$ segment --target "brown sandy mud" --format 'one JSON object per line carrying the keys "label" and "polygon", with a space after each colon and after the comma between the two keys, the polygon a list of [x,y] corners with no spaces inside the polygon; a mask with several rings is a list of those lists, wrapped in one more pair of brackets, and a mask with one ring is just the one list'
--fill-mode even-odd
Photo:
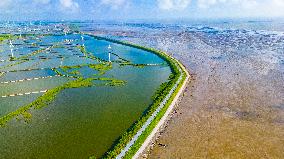
{"label": "brown sandy mud", "polygon": [[284,90],[283,57],[284,35],[282,31],[272,35],[268,32],[245,30],[216,30],[208,28],[197,30],[180,28],[173,30],[167,28],[162,31],[157,31],[149,29],[147,34],[129,29],[125,31],[97,31],[96,34],[104,34],[117,36],[122,35],[124,40],[128,40],[143,45],[154,47],[168,52],[181,61],[187,68],[191,74],[192,78],[191,83],[189,83],[181,101],[177,106],[166,126],[159,132],[157,141],[154,141],[150,151],[148,151],[140,158],[254,158],[284,158]]}

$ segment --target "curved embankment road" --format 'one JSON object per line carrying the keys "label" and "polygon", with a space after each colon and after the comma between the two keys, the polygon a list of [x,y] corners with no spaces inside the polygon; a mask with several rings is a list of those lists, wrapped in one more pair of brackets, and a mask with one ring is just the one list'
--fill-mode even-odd
{"label": "curved embankment road", "polygon": [[175,86],[176,87],[171,89],[176,89],[178,84],[178,82],[182,82],[182,84],[174,98],[171,102],[171,103],[167,110],[156,126],[152,131],[151,133],[146,139],[142,145],[139,149],[135,154],[133,157],[133,159],[137,159],[151,143],[155,138],[156,134],[158,133],[160,128],[164,125],[167,120],[167,119],[173,110],[178,101],[178,100],[182,95],[184,91],[186,88],[187,82],[189,82],[190,78],[190,76],[186,69],[180,62],[176,60],[176,61],[179,65],[185,74],[186,77],[185,78],[183,81],[178,81]]}
{"label": "curved embankment road", "polygon": [[[187,80],[188,82],[189,80],[189,74],[186,70],[184,66],[182,65],[176,60],[176,61],[180,67],[179,70],[181,73],[182,71],[186,74],[183,74],[187,77],[183,80],[183,75],[180,76],[178,80],[168,94],[161,103],[160,105],[152,115],[152,116],[148,118],[147,122],[146,122],[132,139],[121,152],[116,158],[116,159],[120,159],[124,157],[127,151],[134,145],[135,141],[137,141],[139,137],[151,123],[160,111],[166,104],[177,88],[178,90],[179,89],[173,100],[172,100],[170,105],[165,113],[148,137],[147,137],[142,145],[132,158],[136,159],[137,158],[142,154],[144,150],[148,147],[155,136],[158,132],[162,125],[164,125],[168,117],[173,110],[174,107],[178,101],[179,98],[182,94],[186,87]],[[183,85],[179,88],[178,88],[179,84]]]}
{"label": "curved embankment road", "polygon": [[[131,137],[130,141],[128,141],[124,148],[120,149],[119,153],[117,154],[116,159],[127,158],[138,158],[140,154],[144,151],[153,139],[160,128],[166,121],[169,115],[172,111],[179,98],[182,94],[186,87],[186,83],[189,81],[190,75],[182,64],[177,60],[165,53],[154,49],[141,46],[127,42],[120,41],[103,37],[99,37],[91,34],[86,34],[94,37],[99,39],[121,44],[151,52],[157,55],[163,57],[167,61],[173,64],[171,67],[176,67],[179,72],[179,76],[177,80],[165,97],[156,109],[149,117],[146,121],[135,134],[135,135]],[[163,117],[159,118],[158,119],[158,115]],[[166,111],[162,110],[166,107]],[[154,127],[150,124],[155,124]],[[138,148],[137,150],[137,146],[139,146]],[[157,120],[159,121],[154,121]],[[110,157],[105,157],[108,158]]]}

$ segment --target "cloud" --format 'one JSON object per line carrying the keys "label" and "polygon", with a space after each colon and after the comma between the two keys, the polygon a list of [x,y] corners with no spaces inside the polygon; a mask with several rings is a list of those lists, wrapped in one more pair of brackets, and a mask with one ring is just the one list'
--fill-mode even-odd
{"label": "cloud", "polygon": [[0,8],[3,8],[9,6],[11,4],[12,0],[0,0]]}
{"label": "cloud", "polygon": [[263,13],[263,15],[278,16],[284,16],[284,10],[283,12],[284,4],[284,0],[269,0],[269,1],[267,0],[267,2],[262,4],[259,4],[259,7],[258,11]]}
{"label": "cloud", "polygon": [[197,3],[199,8],[206,8],[204,9],[211,7],[217,6],[220,5],[235,5],[235,7],[239,7],[240,5],[245,8],[252,6],[256,4],[257,4],[257,0],[198,0]]}
{"label": "cloud", "polygon": [[38,4],[48,4],[52,1],[50,0],[34,0],[32,1]]}
{"label": "cloud", "polygon": [[170,18],[227,18],[259,17],[284,17],[284,0],[150,0],[96,0],[0,0],[0,20],[7,19],[34,19],[57,18],[66,19],[64,18],[81,19],[82,17],[91,18],[112,18],[114,19],[118,17],[125,18],[139,18],[143,19],[159,17]]}
{"label": "cloud", "polygon": [[239,15],[241,17],[257,17],[255,16],[264,17],[268,17],[283,16],[284,14],[283,10],[284,4],[284,0],[198,0],[197,2],[197,6],[201,9],[206,9],[208,12],[208,9],[215,9],[224,10],[220,12],[224,14],[227,13],[225,12],[230,13],[235,12],[235,15]]}
{"label": "cloud", "polygon": [[185,9],[190,5],[191,1],[192,0],[157,0],[158,3],[158,7],[163,10],[183,10]]}
{"label": "cloud", "polygon": [[129,5],[129,1],[125,0],[101,0],[101,4],[104,5],[110,6],[112,9],[118,9]]}
{"label": "cloud", "polygon": [[80,7],[79,2],[82,2],[82,0],[0,0],[0,20],[8,20],[6,19],[14,20],[30,20],[35,19],[33,20],[42,19],[64,19],[77,18],[81,16],[80,13]]}
{"label": "cloud", "polygon": [[61,10],[63,11],[72,12],[78,11],[79,7],[79,4],[76,2],[72,0],[59,0]]}
{"label": "cloud", "polygon": [[[208,7],[216,4],[218,0],[198,0],[198,7],[203,8],[208,8]],[[225,1],[227,0],[223,0]]]}

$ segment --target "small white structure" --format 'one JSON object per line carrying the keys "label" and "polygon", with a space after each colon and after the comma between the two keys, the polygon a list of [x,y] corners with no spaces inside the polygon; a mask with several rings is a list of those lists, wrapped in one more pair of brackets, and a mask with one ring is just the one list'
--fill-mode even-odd
{"label": "small white structure", "polygon": [[10,47],[14,47],[11,40],[9,41]]}
{"label": "small white structure", "polygon": [[68,40],[66,36],[67,36],[68,30],[67,32],[66,28],[63,30],[65,38],[65,42],[68,42]]}
{"label": "small white structure", "polygon": [[110,57],[111,49],[112,49],[110,45],[108,47],[108,61],[111,62]]}
{"label": "small white structure", "polygon": [[83,41],[83,45],[81,46],[85,47],[84,40],[84,38],[81,34],[81,40]]}
{"label": "small white structure", "polygon": [[21,28],[18,28],[19,33],[20,33],[19,37],[22,38],[21,32],[22,34]]}
{"label": "small white structure", "polygon": [[62,58],[60,62],[60,66],[63,66],[63,62],[64,58]]}
{"label": "small white structure", "polygon": [[13,51],[12,47],[10,50],[11,52],[11,56],[14,57]]}
{"label": "small white structure", "polygon": [[14,47],[11,40],[9,41],[10,45],[11,56],[14,57],[13,51],[13,47]]}

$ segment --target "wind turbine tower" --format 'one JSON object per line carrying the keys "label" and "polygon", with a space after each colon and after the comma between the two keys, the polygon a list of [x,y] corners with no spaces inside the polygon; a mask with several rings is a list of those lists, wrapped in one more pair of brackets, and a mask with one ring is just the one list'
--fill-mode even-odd
{"label": "wind turbine tower", "polygon": [[19,33],[20,33],[19,37],[22,38],[22,32],[21,28],[18,28]]}
{"label": "wind turbine tower", "polygon": [[10,41],[10,47],[12,59],[14,56],[13,51],[13,47],[14,47],[11,40]]}
{"label": "wind turbine tower", "polygon": [[111,62],[110,57],[111,49],[112,49],[110,45],[108,47],[108,61]]}
{"label": "wind turbine tower", "polygon": [[81,45],[85,47],[84,41],[84,38],[81,34],[81,40],[83,41],[83,45]]}
{"label": "wind turbine tower", "polygon": [[60,65],[61,67],[63,64],[63,62],[64,58],[61,58]]}

